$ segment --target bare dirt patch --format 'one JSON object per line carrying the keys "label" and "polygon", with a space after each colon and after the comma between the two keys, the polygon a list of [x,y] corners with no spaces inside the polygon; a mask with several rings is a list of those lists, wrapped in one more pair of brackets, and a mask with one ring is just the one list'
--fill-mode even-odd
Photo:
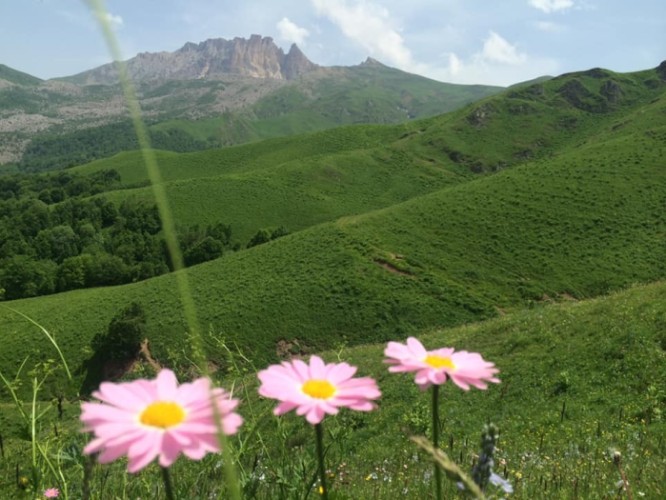
{"label": "bare dirt patch", "polygon": [[288,340],[286,339],[279,339],[276,344],[276,354],[281,359],[288,360],[294,358],[298,359],[305,356],[311,352],[310,348],[297,339]]}
{"label": "bare dirt patch", "polygon": [[400,269],[390,262],[383,260],[379,259],[375,259],[374,262],[388,271],[394,274],[397,274],[403,276],[410,277],[414,276],[410,273]]}
{"label": "bare dirt patch", "polygon": [[144,360],[155,372],[159,372],[162,368],[159,362],[154,359],[150,351],[149,347],[149,343],[148,339],[144,339],[141,343],[140,351],[140,355],[142,356]]}

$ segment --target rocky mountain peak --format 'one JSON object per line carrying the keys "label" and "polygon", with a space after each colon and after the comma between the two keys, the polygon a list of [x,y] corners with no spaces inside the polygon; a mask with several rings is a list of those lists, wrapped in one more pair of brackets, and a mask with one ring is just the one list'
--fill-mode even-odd
{"label": "rocky mountain peak", "polygon": [[[131,77],[136,81],[171,79],[178,80],[201,79],[219,79],[232,75],[244,77],[290,80],[317,69],[317,65],[309,60],[294,43],[287,54],[275,44],[272,38],[254,34],[248,39],[236,37],[232,40],[218,39],[209,39],[200,43],[189,42],[174,52],[142,53],[127,61],[127,68]],[[80,74],[72,78],[79,83],[89,84],[96,83],[107,84],[117,82],[117,74],[114,64],[108,64]]]}
{"label": "rocky mountain peak", "polygon": [[295,43],[291,45],[291,47],[284,59],[283,70],[286,79],[293,79],[312,71],[318,68],[318,66],[310,61],[303,53]]}
{"label": "rocky mountain peak", "polygon": [[371,57],[367,57],[367,58],[362,64],[361,62],[361,66],[370,67],[375,67],[379,68],[382,67],[386,67],[386,66],[377,60]]}

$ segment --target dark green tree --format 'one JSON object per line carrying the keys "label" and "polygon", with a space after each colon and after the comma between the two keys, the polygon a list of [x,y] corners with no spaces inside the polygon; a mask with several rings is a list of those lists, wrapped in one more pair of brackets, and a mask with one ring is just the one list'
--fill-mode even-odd
{"label": "dark green tree", "polygon": [[247,245],[247,249],[267,242],[271,240],[271,234],[268,230],[264,229],[260,229],[252,238]]}
{"label": "dark green tree", "polygon": [[189,266],[208,261],[220,257],[223,252],[223,244],[219,241],[207,235],[206,237],[187,250],[184,254],[185,265]]}
{"label": "dark green tree", "polygon": [[79,255],[79,237],[69,225],[61,225],[40,231],[35,238],[33,245],[39,257],[45,259],[50,259],[60,264],[66,258]]}
{"label": "dark green tree", "polygon": [[18,255],[5,260],[0,267],[0,287],[5,289],[5,299],[10,300],[52,293],[55,291],[55,279],[57,266],[53,261],[47,260],[34,260],[27,256],[23,255]]}
{"label": "dark green tree", "polygon": [[58,268],[56,274],[56,287],[58,291],[64,291],[84,287],[86,282],[86,276],[85,259],[81,256],[66,258]]}
{"label": "dark green tree", "polygon": [[136,358],[140,352],[141,344],[146,335],[147,326],[145,313],[141,305],[135,302],[132,302],[115,316],[112,319],[108,327],[106,334],[96,336],[93,340],[93,350],[97,353],[101,353],[105,359],[122,360],[130,360]]}

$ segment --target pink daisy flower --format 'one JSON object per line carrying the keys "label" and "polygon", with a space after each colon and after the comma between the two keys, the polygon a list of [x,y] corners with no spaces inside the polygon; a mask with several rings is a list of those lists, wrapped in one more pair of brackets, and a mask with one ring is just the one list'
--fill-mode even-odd
{"label": "pink daisy flower", "polygon": [[409,337],[406,344],[394,342],[389,342],[384,352],[387,358],[385,362],[394,366],[389,367],[389,372],[416,372],[415,379],[416,383],[423,391],[432,385],[442,385],[450,378],[456,385],[464,390],[469,390],[471,385],[479,389],[487,389],[487,382],[499,383],[500,381],[494,375],[499,372],[493,363],[485,361],[480,354],[463,351],[456,352],[453,348],[442,348],[428,352],[417,338]]}
{"label": "pink daisy flower", "polygon": [[109,463],[126,454],[128,461],[128,471],[135,473],[157,458],[161,467],[169,467],[177,458],[181,452],[190,459],[199,460],[207,453],[220,451],[217,433],[218,429],[213,401],[216,405],[222,431],[227,435],[236,433],[243,420],[234,410],[239,403],[221,388],[212,388],[209,378],[202,378],[179,386],[175,375],[171,370],[162,369],[154,381],[144,379],[123,383],[103,383],[93,395],[100,403],[83,403],[81,418],[85,432],[93,432],[94,438],[84,449],[85,454],[100,453],[98,459],[100,463]]}
{"label": "pink daisy flower", "polygon": [[46,498],[55,498],[59,497],[59,489],[55,488],[49,488],[44,491],[43,496]]}
{"label": "pink daisy flower", "polygon": [[346,363],[335,363],[325,364],[319,356],[312,356],[308,364],[299,359],[271,366],[257,374],[261,382],[259,395],[282,401],[274,410],[274,415],[280,415],[295,409],[298,415],[304,415],[309,423],[315,425],[320,423],[326,414],[337,414],[341,406],[360,411],[371,411],[377,406],[371,401],[379,398],[381,394],[374,379],[368,377],[352,378],[358,369]]}

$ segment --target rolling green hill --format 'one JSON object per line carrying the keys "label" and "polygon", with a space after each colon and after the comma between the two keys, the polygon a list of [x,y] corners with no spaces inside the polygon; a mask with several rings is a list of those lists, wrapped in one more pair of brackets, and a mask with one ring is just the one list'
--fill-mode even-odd
{"label": "rolling green hill", "polygon": [[[660,124],[663,101],[650,102],[664,93],[656,71],[622,74],[593,70],[516,89],[444,115],[391,127],[357,126],[215,150],[181,155],[158,152],[160,168],[177,220],[184,224],[207,224],[219,220],[231,224],[241,241],[247,239],[260,227],[284,226],[293,231],[338,217],[386,207],[415,196],[531,161],[547,161],[597,140],[626,136],[628,129],[648,129]],[[132,152],[78,167],[74,171],[83,173],[112,168],[119,172],[126,187],[148,182],[140,153]],[[152,199],[151,189],[145,187],[116,193],[112,198],[121,199],[129,195],[148,200]],[[597,99],[603,109],[589,111],[572,97],[586,93]],[[608,100],[599,90],[613,87],[619,97]],[[586,157],[596,155],[591,150]]]}
{"label": "rolling green hill", "polygon": [[[666,176],[663,162],[666,132],[664,87],[654,71],[623,75],[592,71],[560,78],[499,96],[452,114],[396,128],[350,128],[207,153],[186,155],[162,154],[162,168],[177,216],[194,221],[218,205],[226,223],[241,224],[241,220],[277,221],[298,233],[187,270],[211,357],[222,365],[223,354],[216,339],[237,343],[243,351],[251,351],[258,366],[278,358],[279,345],[296,345],[301,352],[315,352],[340,345],[378,342],[427,329],[464,324],[544,301],[590,297],[632,285],[665,278]],[[149,339],[157,359],[174,366],[185,366],[190,347],[173,277],[169,275],[122,287],[85,290],[9,303],[55,333],[69,358],[83,363],[91,336],[104,330],[112,317],[130,301],[141,302],[148,318]],[[47,356],[33,352],[42,334],[13,313],[1,310],[7,340],[0,351],[0,365],[11,372],[26,355]],[[116,164],[127,183],[142,181],[131,153],[83,168],[93,170]],[[602,104],[603,88],[621,87],[621,98]],[[303,202],[308,187],[317,203]],[[336,177],[351,180],[337,190]],[[132,195],[135,190],[123,190],[114,196]],[[231,211],[231,205],[242,203],[244,210]]]}
{"label": "rolling green hill", "polygon": [[[220,220],[231,224],[235,235],[244,243],[261,227],[286,226],[291,232],[346,215],[356,214],[390,205],[471,178],[474,174],[444,158],[434,160],[424,157],[421,151],[412,151],[396,143],[405,132],[404,127],[356,126],[291,138],[270,140],[247,145],[182,155],[158,151],[161,172],[176,219],[182,224],[209,224]],[[101,160],[73,170],[82,174],[112,168],[120,173],[123,183],[144,186],[147,180],[140,153],[123,153],[110,159]],[[149,186],[119,191],[104,195],[117,201],[132,196],[151,202],[153,194]]]}

